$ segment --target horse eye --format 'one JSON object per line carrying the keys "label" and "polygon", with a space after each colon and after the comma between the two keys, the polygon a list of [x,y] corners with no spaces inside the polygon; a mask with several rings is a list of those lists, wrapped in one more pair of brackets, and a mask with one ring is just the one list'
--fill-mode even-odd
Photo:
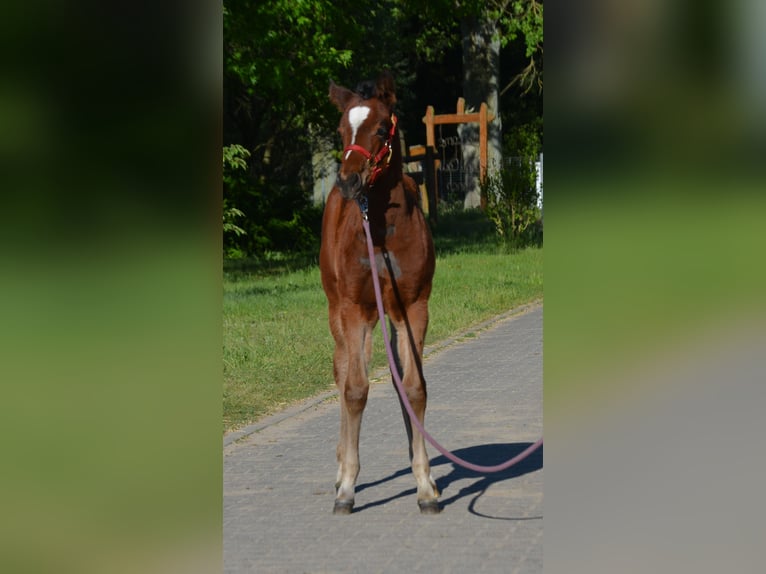
{"label": "horse eye", "polygon": [[388,131],[383,127],[379,127],[376,133],[376,135],[382,138],[383,138],[387,137],[388,133]]}

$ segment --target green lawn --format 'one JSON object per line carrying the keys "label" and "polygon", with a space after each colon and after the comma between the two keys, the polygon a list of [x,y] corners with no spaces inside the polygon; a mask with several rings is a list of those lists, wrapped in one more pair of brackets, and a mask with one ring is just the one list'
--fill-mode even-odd
{"label": "green lawn", "polygon": [[[317,265],[304,261],[251,265],[228,263],[224,271],[223,343],[224,373],[223,411],[225,431],[243,426],[286,405],[333,388],[332,363],[333,340],[328,328],[326,302]],[[435,236],[437,248],[437,265],[430,307],[430,323],[426,344],[433,343],[465,330],[486,319],[520,305],[543,297],[542,248],[531,248],[513,252],[496,245],[482,221],[472,221],[469,216],[466,225],[442,223]],[[376,333],[372,369],[386,364],[379,329]]]}

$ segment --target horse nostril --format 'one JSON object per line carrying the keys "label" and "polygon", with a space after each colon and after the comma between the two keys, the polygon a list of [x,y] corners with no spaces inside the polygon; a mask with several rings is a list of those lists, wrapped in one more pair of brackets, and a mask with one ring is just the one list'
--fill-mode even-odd
{"label": "horse nostril", "polygon": [[360,189],[362,184],[361,177],[359,173],[354,172],[345,176],[343,174],[339,174],[337,180],[337,184],[343,193],[348,197],[352,195]]}
{"label": "horse nostril", "polygon": [[345,178],[345,183],[348,187],[353,188],[358,188],[361,184],[361,178],[358,173],[354,172]]}

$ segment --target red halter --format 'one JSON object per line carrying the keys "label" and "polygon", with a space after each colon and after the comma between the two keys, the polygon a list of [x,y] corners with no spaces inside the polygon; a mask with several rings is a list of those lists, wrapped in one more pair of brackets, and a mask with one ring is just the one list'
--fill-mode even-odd
{"label": "red halter", "polygon": [[[392,143],[397,127],[397,117],[392,113],[391,118],[392,124],[385,142],[377,154],[374,157],[371,152],[361,146],[354,144],[344,147],[344,153],[351,151],[356,151],[360,153],[367,159],[369,167],[372,171],[367,183],[371,186],[378,176],[389,164],[392,154]],[[380,164],[385,157],[385,165]]]}

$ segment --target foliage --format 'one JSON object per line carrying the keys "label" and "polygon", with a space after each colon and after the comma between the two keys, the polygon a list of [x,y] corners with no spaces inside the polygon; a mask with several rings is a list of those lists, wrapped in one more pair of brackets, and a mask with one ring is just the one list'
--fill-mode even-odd
{"label": "foliage", "polygon": [[277,0],[270,2],[247,0],[224,0],[224,144],[237,144],[250,152],[244,177],[228,189],[224,211],[230,223],[245,232],[241,233],[227,225],[226,255],[263,256],[266,252],[308,249],[315,245],[319,235],[319,217],[310,204],[312,181],[312,147],[317,133],[333,134],[337,123],[337,112],[328,100],[327,91],[330,80],[353,85],[360,79],[372,76],[384,62],[407,81],[404,51],[410,49],[410,43],[398,41],[401,25],[388,9],[399,4],[398,0],[386,0],[377,3],[328,0]]}
{"label": "foliage", "polygon": [[[273,120],[283,123],[282,127],[295,127],[305,125],[307,113],[322,108],[327,79],[350,63],[352,55],[351,50],[338,48],[338,39],[344,35],[353,40],[353,26],[343,16],[343,2],[333,2],[326,0],[279,0],[268,2],[253,0],[224,0],[224,58],[225,72],[239,81],[245,94],[254,98],[254,104],[271,104],[275,112],[290,111],[294,113]],[[257,111],[262,113],[270,111],[265,108]]]}
{"label": "foliage", "polygon": [[413,50],[416,34],[407,34],[409,13],[402,8],[408,4],[400,0],[380,0],[376,2],[361,0],[276,0],[269,3],[255,0],[224,0],[224,70],[229,84],[225,87],[236,101],[230,103],[241,121],[248,119],[268,130],[253,134],[264,140],[267,148],[269,137],[297,129],[292,135],[310,144],[310,126],[317,126],[323,131],[334,130],[338,114],[328,101],[327,90],[330,79],[353,87],[359,80],[375,76],[383,67],[390,68],[400,83],[412,75],[412,61],[407,59]]}
{"label": "foliage", "polygon": [[503,48],[518,41],[523,41],[523,54],[527,61],[526,66],[500,91],[504,92],[517,83],[525,94],[535,89],[538,94],[542,94],[543,82],[543,55],[544,51],[543,2],[539,0],[435,0],[416,0],[407,2],[413,16],[417,18],[420,26],[416,39],[416,46],[419,54],[427,59],[433,60],[444,52],[449,45],[460,42],[460,22],[473,19],[491,21],[496,28],[499,41]]}
{"label": "foliage", "polygon": [[233,144],[223,148],[223,221],[224,249],[227,257],[236,257],[241,256],[241,252],[229,240],[232,236],[238,237],[246,234],[245,230],[234,222],[239,218],[245,217],[245,213],[233,205],[229,195],[235,193],[246,185],[247,161],[251,153],[241,145]]}
{"label": "foliage", "polygon": [[[233,182],[232,173],[227,173],[227,168],[234,172],[239,172],[247,170],[247,160],[250,156],[250,152],[242,146],[237,144],[234,144],[223,147],[224,184]],[[233,178],[237,178],[235,174]]]}
{"label": "foliage", "polygon": [[543,57],[543,3],[536,0],[492,1],[488,15],[498,21],[498,26],[502,31],[500,39],[502,47],[520,37],[524,40],[525,56],[528,60],[526,67],[512,79],[509,85],[504,87],[503,92],[518,82],[525,94],[536,88],[538,93],[542,93],[543,81],[542,61]]}
{"label": "foliage", "polygon": [[331,108],[326,95],[329,79],[342,71],[351,62],[351,51],[341,45],[343,37],[354,41],[353,23],[343,17],[343,3],[324,0],[278,0],[271,2],[247,0],[225,0],[223,7],[224,41],[224,144],[235,144],[250,153],[236,156],[237,163],[230,165],[230,173],[236,173],[235,181],[226,186],[224,214],[243,234],[228,225],[225,229],[225,256],[262,255],[270,250],[287,250],[305,247],[313,241],[316,234],[315,213],[305,211],[309,203],[311,180],[311,125],[318,125],[330,131]]}
{"label": "foliage", "polygon": [[[422,130],[420,119],[426,104],[448,92],[450,104],[460,93],[461,74],[453,61],[461,46],[461,20],[479,14],[496,17],[503,44],[513,47],[512,68],[504,82],[523,67],[524,55],[542,63],[542,5],[536,0],[462,0],[273,0],[223,0],[224,53],[223,110],[224,172],[224,248],[226,257],[263,257],[270,252],[314,248],[319,236],[319,214],[309,206],[313,182],[312,154],[317,134],[333,134],[337,124],[337,110],[328,102],[327,89],[330,79],[347,86],[376,75],[383,67],[392,70],[397,80],[398,112],[405,132],[416,134]],[[504,125],[527,121],[526,109],[535,114],[535,105],[515,101],[506,108],[523,114]],[[431,78],[414,90],[419,74]]]}
{"label": "foliage", "polygon": [[521,247],[542,242],[542,219],[540,210],[537,206],[536,173],[535,165],[540,149],[539,133],[536,124],[524,124],[511,132],[506,140],[506,164],[503,168],[490,173],[481,186],[481,190],[487,216],[493,222],[497,235],[506,243],[514,247]]}

